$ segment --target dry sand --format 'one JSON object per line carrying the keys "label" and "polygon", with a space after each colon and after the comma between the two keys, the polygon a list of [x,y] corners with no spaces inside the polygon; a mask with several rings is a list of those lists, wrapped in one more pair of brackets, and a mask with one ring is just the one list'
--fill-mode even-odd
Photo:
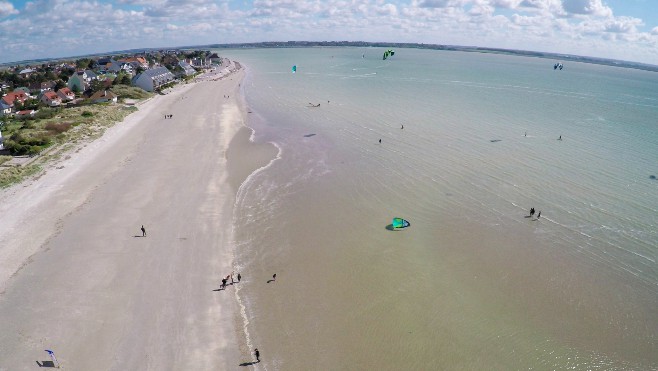
{"label": "dry sand", "polygon": [[[239,84],[245,72],[241,70],[223,79],[181,86],[142,105],[139,110],[67,159],[48,169],[45,175],[3,191],[0,197],[0,370],[31,370],[50,358],[43,349],[52,349],[65,370],[140,370],[163,369],[189,370],[234,369],[238,364],[252,360],[248,350],[236,340],[236,303],[230,287],[225,291],[217,291],[221,278],[232,272],[231,225],[236,189],[249,173],[270,161],[276,149],[252,144],[244,133],[245,108],[239,97]],[[229,175],[227,160],[229,143],[236,162]],[[148,237],[141,237],[140,227],[143,223]],[[172,114],[174,118],[164,119],[164,114]]]}

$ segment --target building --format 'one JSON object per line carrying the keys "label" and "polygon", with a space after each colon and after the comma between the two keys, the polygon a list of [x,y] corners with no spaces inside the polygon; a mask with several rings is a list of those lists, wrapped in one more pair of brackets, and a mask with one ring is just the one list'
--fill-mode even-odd
{"label": "building", "polygon": [[184,61],[179,61],[178,65],[183,69],[183,71],[182,75],[186,76],[190,76],[196,73],[196,70],[188,63]]}
{"label": "building", "polygon": [[22,103],[26,101],[29,97],[25,92],[21,91],[14,91],[2,97],[2,102],[0,105],[0,109],[2,109],[3,115],[8,115],[15,111],[15,102],[19,102]]}
{"label": "building", "polygon": [[30,84],[29,88],[31,93],[38,95],[47,91],[51,91],[55,86],[57,84],[53,81],[47,81],[45,82],[38,82]]}
{"label": "building", "polygon": [[139,68],[148,69],[149,65],[147,60],[143,57],[130,57],[128,58],[120,59],[119,62],[127,63],[131,65],[135,69]]}
{"label": "building", "polygon": [[212,64],[221,64],[221,57],[216,53],[212,53],[209,58]]}
{"label": "building", "polygon": [[3,138],[2,134],[0,130],[0,150],[4,150],[4,136]]}
{"label": "building", "polygon": [[23,118],[34,117],[37,111],[33,110],[21,110],[23,111],[18,111],[16,114],[16,118]]}
{"label": "building", "polygon": [[55,107],[61,105],[62,101],[62,99],[55,92],[51,91],[45,91],[41,97],[40,101],[45,104],[51,107]]}
{"label": "building", "polygon": [[73,91],[83,92],[89,87],[91,79],[86,75],[84,71],[79,71],[70,76],[66,86]]}
{"label": "building", "polygon": [[57,91],[57,95],[63,100],[61,101],[73,101],[75,98],[75,94],[67,87],[63,87],[65,88],[62,88]]}
{"label": "building", "polygon": [[131,82],[133,86],[139,87],[146,91],[151,92],[163,85],[175,80],[175,76],[165,67],[156,67],[158,68],[149,69],[134,77]]}
{"label": "building", "polygon": [[115,103],[118,101],[117,96],[112,92],[107,90],[103,90],[95,93],[90,97],[90,100],[94,103],[112,102]]}
{"label": "building", "polygon": [[34,69],[30,68],[25,68],[19,72],[19,75],[24,78],[28,78],[32,73],[36,72]]}

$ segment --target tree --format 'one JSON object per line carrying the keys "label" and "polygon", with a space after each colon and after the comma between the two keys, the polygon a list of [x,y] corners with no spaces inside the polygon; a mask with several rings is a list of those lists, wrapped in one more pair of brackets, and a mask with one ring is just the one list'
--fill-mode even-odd
{"label": "tree", "polygon": [[105,89],[104,84],[104,82],[99,80],[93,80],[90,85],[90,90],[93,92],[97,92]]}
{"label": "tree", "polygon": [[66,83],[61,79],[57,79],[55,83],[54,91],[57,91],[65,87],[66,87]]}
{"label": "tree", "polygon": [[131,80],[130,76],[126,74],[124,74],[121,79],[119,83],[121,84],[130,86],[132,81]]}
{"label": "tree", "polygon": [[79,69],[86,69],[88,68],[90,63],[90,59],[86,58],[84,58],[76,60],[76,67]]}

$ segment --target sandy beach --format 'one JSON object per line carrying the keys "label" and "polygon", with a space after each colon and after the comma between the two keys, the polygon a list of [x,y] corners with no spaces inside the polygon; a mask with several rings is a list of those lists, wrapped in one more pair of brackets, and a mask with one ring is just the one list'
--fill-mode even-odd
{"label": "sandy beach", "polygon": [[[29,180],[0,192],[0,314],[3,330],[0,334],[0,370],[24,370],[36,368],[50,360],[44,349],[54,350],[62,368],[74,370],[229,369],[252,358],[236,339],[236,305],[230,286],[224,291],[218,291],[221,279],[233,271],[231,221],[237,188],[250,172],[267,164],[277,153],[273,146],[252,144],[245,126],[246,108],[240,99],[239,84],[246,72],[242,69],[221,79],[210,79],[177,87],[142,104],[137,112],[108,130],[103,137],[82,147],[46,170],[39,178]],[[229,168],[227,157],[228,147],[235,155]],[[142,224],[147,235],[142,237]]]}

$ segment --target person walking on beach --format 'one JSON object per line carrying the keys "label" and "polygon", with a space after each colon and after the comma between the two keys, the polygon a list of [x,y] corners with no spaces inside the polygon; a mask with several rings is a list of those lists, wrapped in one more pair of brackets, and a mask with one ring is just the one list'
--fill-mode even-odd
{"label": "person walking on beach", "polygon": [[401,125],[401,129],[404,129],[404,125],[402,123]]}
{"label": "person walking on beach", "polygon": [[222,283],[221,288],[224,289],[225,289],[227,281],[225,278],[223,280],[222,278]]}
{"label": "person walking on beach", "polygon": [[539,211],[538,214],[537,219],[539,219],[541,215],[541,211]]}
{"label": "person walking on beach", "polygon": [[276,275],[277,277],[276,272],[275,275],[274,273],[272,277],[274,278],[271,280],[276,281]]}
{"label": "person walking on beach", "polygon": [[141,229],[142,233],[142,237],[146,237],[146,231],[144,226],[142,224]]}
{"label": "person walking on beach", "polygon": [[234,284],[233,273],[233,271],[230,276],[231,282],[231,284]]}
{"label": "person walking on beach", "polygon": [[254,353],[258,363],[260,362],[260,353],[258,349],[256,348],[255,347]]}
{"label": "person walking on beach", "polygon": [[379,141],[380,145],[382,141],[380,138]]}
{"label": "person walking on beach", "polygon": [[238,282],[242,281],[241,280],[241,275],[239,272],[237,276]]}
{"label": "person walking on beach", "polygon": [[530,209],[530,216],[533,216],[535,212],[535,211],[534,207]]}

